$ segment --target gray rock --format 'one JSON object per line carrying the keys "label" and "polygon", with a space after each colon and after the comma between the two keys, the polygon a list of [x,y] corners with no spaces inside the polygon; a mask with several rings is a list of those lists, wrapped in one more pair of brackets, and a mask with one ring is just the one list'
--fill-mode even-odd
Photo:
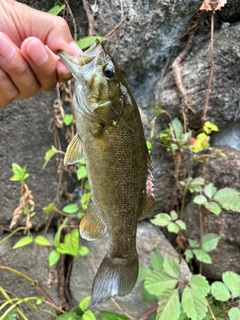
{"label": "gray rock", "polygon": [[[48,249],[44,248],[32,243],[22,248],[16,249],[12,249],[15,243],[22,237],[15,235],[8,240],[4,242],[0,245],[0,265],[6,266],[17,270],[21,272],[39,283],[48,293],[55,302],[58,303],[57,282],[53,279],[57,280],[57,275],[55,269],[49,270],[48,263]],[[0,269],[0,281],[1,285],[8,293],[12,297],[24,298],[33,296],[42,298],[43,294],[39,293],[31,283],[22,277],[7,270]],[[54,319],[54,317],[46,313],[34,310],[25,304],[22,304],[24,312],[28,319],[39,320],[45,319],[50,320]],[[46,236],[50,242],[53,242],[54,233],[49,232]],[[42,304],[38,307],[49,310],[49,306]],[[51,279],[52,286],[50,289],[48,281]],[[37,234],[33,235],[37,237]],[[34,300],[32,304],[35,304]]]}
{"label": "gray rock", "polygon": [[[91,242],[83,241],[83,244],[89,248],[91,254],[87,257],[84,257],[74,261],[71,277],[70,288],[73,298],[76,304],[84,297],[90,295],[92,284],[95,274],[94,268],[98,268],[108,249],[108,243],[109,237],[107,236],[96,242]],[[139,256],[139,266],[150,266],[149,263],[151,257],[154,252],[158,252],[162,254],[164,258],[175,258],[178,262],[179,256],[163,235],[159,229],[150,224],[142,221],[138,226],[137,237],[137,248]],[[156,301],[149,303],[144,302],[142,298],[142,289],[141,291],[142,284],[138,283],[130,294],[124,297],[117,297],[116,300],[123,310],[135,319],[142,315],[157,303]],[[108,301],[90,308],[94,311],[101,310],[107,310],[112,312],[121,313],[111,301]],[[181,274],[183,279],[190,279],[191,273],[186,262],[182,259],[181,266]]]}
{"label": "gray rock", "polygon": [[235,123],[234,123],[223,128],[218,132],[214,133],[211,138],[211,145],[214,146],[228,146],[239,151],[240,151],[240,123],[239,121]]}

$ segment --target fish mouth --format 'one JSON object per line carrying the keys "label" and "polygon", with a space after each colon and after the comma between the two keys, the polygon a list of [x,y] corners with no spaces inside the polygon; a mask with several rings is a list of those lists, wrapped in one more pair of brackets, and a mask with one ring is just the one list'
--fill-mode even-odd
{"label": "fish mouth", "polygon": [[61,50],[57,52],[59,56],[62,61],[72,74],[75,79],[79,82],[82,82],[84,79],[83,74],[93,68],[97,60],[97,58],[100,54],[102,50],[100,42],[96,39],[92,46],[85,51],[83,53],[76,56],[73,56]]}

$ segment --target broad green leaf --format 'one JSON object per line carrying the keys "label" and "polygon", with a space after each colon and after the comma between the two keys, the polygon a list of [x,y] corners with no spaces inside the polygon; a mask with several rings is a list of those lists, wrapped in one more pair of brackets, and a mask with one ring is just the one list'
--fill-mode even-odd
{"label": "broad green leaf", "polygon": [[76,42],[76,43],[81,49],[85,49],[91,46],[95,41],[96,40],[98,40],[100,42],[104,41],[105,39],[104,37],[98,36],[90,36],[83,38],[77,41]]}
{"label": "broad green leaf", "polygon": [[193,320],[202,320],[206,314],[207,310],[207,303],[205,297],[204,297],[195,290],[187,286],[187,287],[184,288],[182,295],[182,303],[183,309],[187,316]]}
{"label": "broad green leaf", "polygon": [[169,289],[173,289],[177,283],[177,280],[174,279],[167,274],[163,271],[158,271],[154,270],[154,271],[147,275],[144,284],[144,286],[148,292],[157,296],[160,296],[165,290]]}
{"label": "broad green leaf", "polygon": [[203,186],[205,182],[203,178],[202,177],[198,177],[194,179],[193,179],[188,187],[189,191],[192,192],[201,192],[202,190],[202,186]]}
{"label": "broad green leaf", "polygon": [[212,198],[217,191],[217,189],[212,182],[208,184],[204,187],[204,192],[207,197],[211,199],[212,199]]}
{"label": "broad green leaf", "polygon": [[155,295],[150,294],[143,285],[142,287],[142,291],[143,301],[148,302],[150,302],[154,300],[155,299]]}
{"label": "broad green leaf", "polygon": [[231,271],[227,271],[222,274],[222,278],[225,285],[227,286],[231,293],[233,298],[240,296],[240,276],[237,274]]}
{"label": "broad green leaf", "polygon": [[94,313],[90,310],[88,310],[83,314],[82,319],[85,320],[96,320]]}
{"label": "broad green leaf", "polygon": [[176,220],[175,223],[176,224],[178,225],[181,230],[186,230],[186,223],[184,221],[180,220]]}
{"label": "broad green leaf", "polygon": [[50,213],[56,209],[56,204],[52,202],[51,202],[48,206],[43,208],[43,210],[45,214],[49,214]]}
{"label": "broad green leaf", "polygon": [[63,118],[63,123],[68,126],[68,125],[72,123],[73,119],[73,115],[71,114],[65,114]]}
{"label": "broad green leaf", "polygon": [[178,118],[174,118],[172,122],[172,126],[174,130],[175,134],[177,140],[180,140],[181,138],[181,136],[183,132],[183,127],[181,123]]}
{"label": "broad green leaf", "polygon": [[212,250],[216,249],[218,242],[221,237],[217,234],[209,233],[204,235],[202,241],[202,249],[206,252],[212,251]]}
{"label": "broad green leaf", "polygon": [[178,262],[177,262],[173,259],[165,259],[163,264],[163,268],[166,273],[170,276],[174,278],[179,278],[181,273],[180,266]]}
{"label": "broad green leaf", "polygon": [[89,249],[87,247],[83,246],[82,245],[79,249],[79,253],[81,256],[85,256],[88,255],[89,251]]}
{"label": "broad green leaf", "polygon": [[60,253],[55,250],[52,250],[49,254],[48,260],[49,262],[49,266],[51,267],[57,263],[59,261],[60,257]]}
{"label": "broad green leaf", "polygon": [[178,320],[180,315],[180,303],[177,289],[173,290],[168,290],[164,292],[163,292],[158,303],[159,306],[157,312],[156,320],[164,320],[169,319],[174,320]]}
{"label": "broad green leaf", "polygon": [[12,167],[13,175],[10,179],[10,181],[18,181],[22,182],[26,180],[29,176],[30,175],[26,173],[26,168],[28,167],[24,166],[22,167],[15,163],[12,163]]}
{"label": "broad green leaf", "polygon": [[65,5],[61,5],[61,6],[59,5],[57,5],[55,6],[48,11],[48,13],[50,13],[56,16],[65,8]]}
{"label": "broad green leaf", "polygon": [[84,178],[87,178],[88,174],[87,173],[86,167],[83,165],[81,165],[77,170],[77,176],[78,180],[80,180]]}
{"label": "broad green leaf", "polygon": [[41,235],[38,235],[34,240],[34,242],[38,244],[38,245],[45,246],[51,246],[51,244],[48,240],[48,239]]}
{"label": "broad green leaf", "polygon": [[234,307],[230,309],[228,313],[229,319],[230,320],[239,320],[240,318],[240,309],[236,307]]}
{"label": "broad green leaf", "polygon": [[206,208],[207,209],[211,212],[217,215],[219,215],[221,213],[222,209],[220,205],[216,202],[214,201],[210,201],[205,203],[204,204],[204,205]]}
{"label": "broad green leaf", "polygon": [[76,213],[79,209],[77,204],[71,203],[73,204],[69,204],[63,207],[62,210],[64,213],[68,214],[72,214]]}
{"label": "broad green leaf", "polygon": [[228,289],[225,284],[219,281],[216,281],[212,283],[211,288],[211,292],[212,294],[217,300],[222,301],[226,301],[230,299],[231,297],[230,293]]}
{"label": "broad green leaf", "polygon": [[178,213],[174,210],[173,209],[170,213],[171,219],[174,220],[178,219]]}
{"label": "broad green leaf", "polygon": [[85,297],[80,301],[79,306],[82,311],[85,311],[89,305],[91,298],[91,296],[87,296]]}
{"label": "broad green leaf", "polygon": [[193,253],[194,253],[198,261],[205,262],[203,263],[211,264],[212,262],[211,258],[208,253],[207,253],[204,251],[200,249],[193,249]]}
{"label": "broad green leaf", "polygon": [[169,215],[165,213],[161,213],[159,214],[158,214],[154,217],[155,218],[150,220],[154,225],[161,226],[163,227],[168,225],[171,221],[171,219],[170,215]]}
{"label": "broad green leaf", "polygon": [[210,289],[209,283],[208,282],[205,277],[199,274],[197,275],[193,275],[190,280],[189,283],[189,284],[193,290],[197,292],[201,295],[205,297],[208,293]]}
{"label": "broad green leaf", "polygon": [[176,233],[177,234],[178,233],[180,228],[179,227],[176,223],[172,222],[170,222],[167,227],[167,228],[169,232]]}
{"label": "broad green leaf", "polygon": [[240,212],[240,192],[230,188],[226,188],[216,191],[218,192],[214,195],[213,199],[219,203],[224,209],[233,211]]}
{"label": "broad green leaf", "polygon": [[186,260],[186,262],[188,262],[193,258],[193,254],[192,250],[187,249],[187,251],[186,249],[184,253]]}
{"label": "broad green leaf", "polygon": [[19,248],[27,245],[31,243],[32,241],[33,243],[33,238],[30,236],[25,236],[23,237],[18,241],[17,242],[13,247],[13,249]]}
{"label": "broad green leaf", "polygon": [[155,252],[152,256],[150,260],[150,263],[153,269],[156,270],[161,270],[163,265],[164,260],[162,256],[162,255],[157,252]]}
{"label": "broad green leaf", "polygon": [[[68,246],[70,251],[72,255],[77,257],[79,254],[79,230],[76,228],[71,231]],[[66,237],[66,243],[66,245],[68,241],[67,239]],[[64,238],[64,242],[65,244],[65,240]],[[66,236],[67,236],[66,234],[65,238]]]}
{"label": "broad green leaf", "polygon": [[43,167],[43,169],[44,169],[51,158],[57,153],[57,149],[53,146],[52,145],[51,149],[48,150],[45,154],[44,160],[45,160]]}
{"label": "broad green leaf", "polygon": [[[3,320],[14,320],[19,319],[19,315],[17,311],[18,310],[14,308],[14,309],[9,312],[6,316],[5,315]],[[1,318],[1,314],[0,316]]]}
{"label": "broad green leaf", "polygon": [[123,315],[110,312],[106,311],[99,311],[99,316],[100,316],[98,320],[129,320],[128,318]]}
{"label": "broad green leaf", "polygon": [[87,209],[87,206],[89,201],[91,197],[91,193],[89,192],[84,194],[83,194],[80,201],[82,209],[85,210]]}
{"label": "broad green leaf", "polygon": [[64,314],[59,316],[59,317],[56,318],[56,320],[78,320],[78,318],[75,312],[68,312]]}
{"label": "broad green leaf", "polygon": [[209,121],[206,121],[204,124],[203,129],[205,133],[210,134],[213,132],[211,131],[215,131],[215,132],[219,131],[218,127],[216,125]]}
{"label": "broad green leaf", "polygon": [[201,195],[198,195],[194,197],[193,202],[199,205],[205,204],[207,202],[207,198],[205,196]]}
{"label": "broad green leaf", "polygon": [[194,248],[195,247],[199,247],[199,242],[197,241],[198,240],[188,239],[188,241],[191,247]]}
{"label": "broad green leaf", "polygon": [[151,272],[151,269],[147,267],[140,267],[139,270],[137,281],[137,282],[141,282],[141,281],[145,280],[147,274]]}
{"label": "broad green leaf", "polygon": [[59,246],[60,242],[61,233],[63,229],[66,225],[68,220],[68,218],[65,218],[63,222],[58,229],[56,234],[54,238],[54,246],[57,247]]}

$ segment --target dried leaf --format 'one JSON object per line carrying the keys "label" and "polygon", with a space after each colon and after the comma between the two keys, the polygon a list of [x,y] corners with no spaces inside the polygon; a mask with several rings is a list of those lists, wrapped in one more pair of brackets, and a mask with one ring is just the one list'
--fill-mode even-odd
{"label": "dried leaf", "polygon": [[217,10],[221,10],[221,9],[227,2],[227,0],[204,0],[200,8],[198,9],[201,10],[208,10],[212,11],[212,10],[216,11]]}

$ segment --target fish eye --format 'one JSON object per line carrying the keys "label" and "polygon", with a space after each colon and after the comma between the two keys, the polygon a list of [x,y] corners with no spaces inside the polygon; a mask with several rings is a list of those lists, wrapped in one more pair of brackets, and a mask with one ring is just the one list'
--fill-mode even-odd
{"label": "fish eye", "polygon": [[113,77],[115,72],[114,73],[114,68],[112,66],[108,65],[107,65],[103,68],[103,72],[105,76],[105,77],[110,78],[112,78]]}

